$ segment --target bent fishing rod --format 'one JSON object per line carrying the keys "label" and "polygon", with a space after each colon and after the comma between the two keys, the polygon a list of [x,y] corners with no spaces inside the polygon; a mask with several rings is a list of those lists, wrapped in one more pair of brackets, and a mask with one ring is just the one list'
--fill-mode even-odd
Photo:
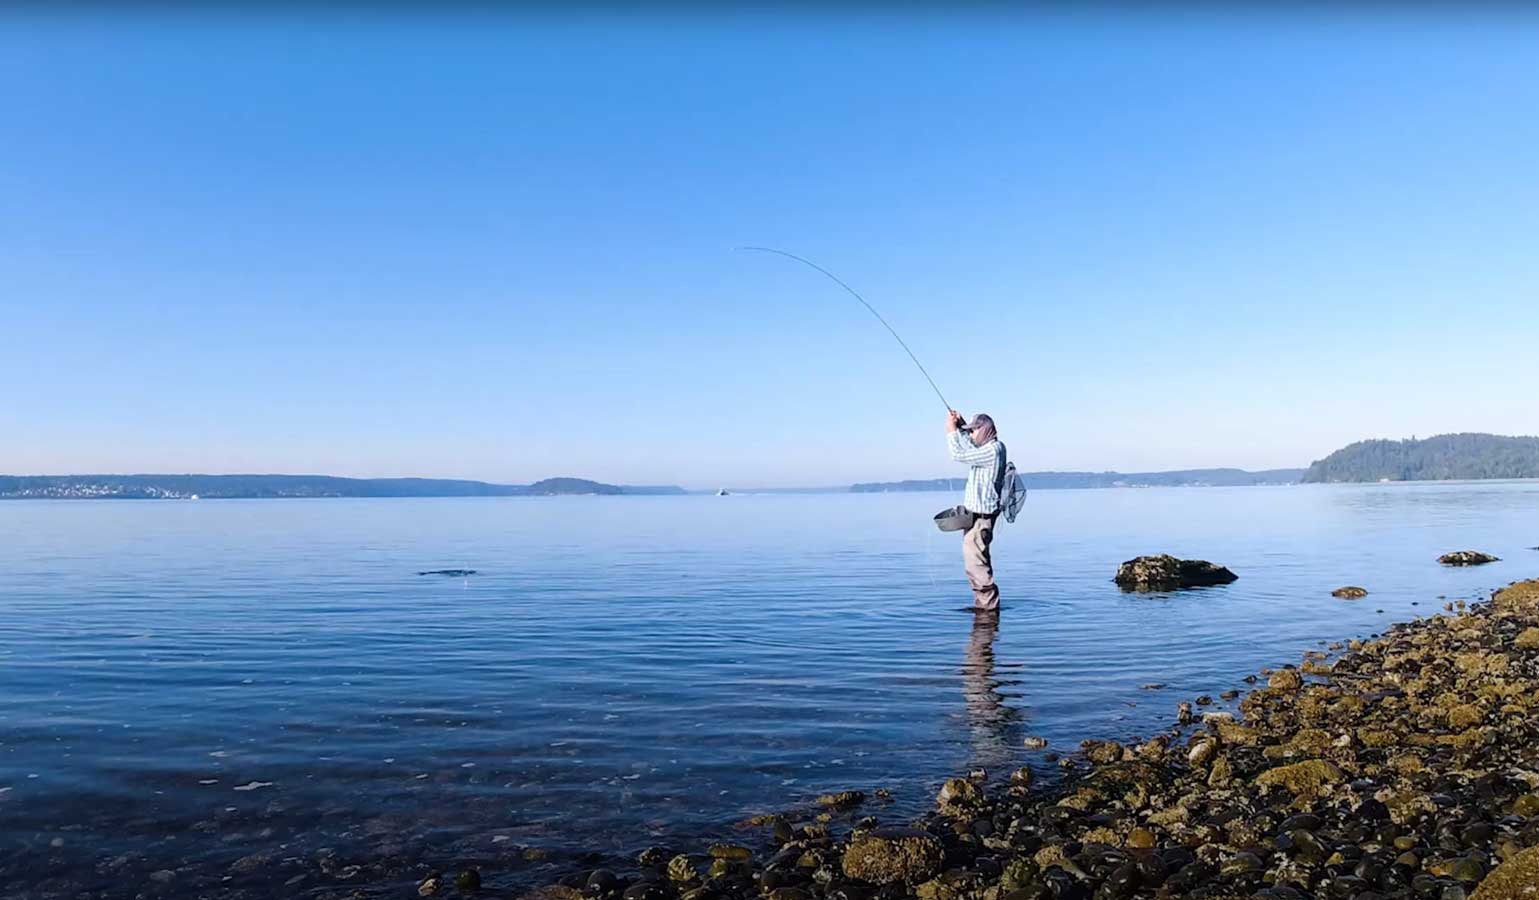
{"label": "bent fishing rod", "polygon": [[919,370],[948,411],[952,409],[927,371],[909,347],[880,313],[857,292],[842,280],[823,267],[807,259],[792,253],[775,248],[756,246],[743,246],[734,248],[739,251],[761,252],[779,255],[801,263],[819,272],[837,284],[863,305],[886,329],[899,344]]}

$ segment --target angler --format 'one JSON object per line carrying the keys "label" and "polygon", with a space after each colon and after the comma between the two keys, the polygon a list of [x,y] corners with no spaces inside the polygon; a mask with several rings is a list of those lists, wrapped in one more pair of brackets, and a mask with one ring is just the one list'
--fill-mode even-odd
{"label": "angler", "polygon": [[964,569],[974,596],[974,611],[991,613],[998,610],[1000,592],[995,581],[990,550],[996,519],[1004,511],[1013,522],[1014,492],[1016,483],[1014,467],[1008,463],[1006,447],[998,438],[994,421],[986,414],[977,414],[969,424],[955,409],[949,409],[946,422],[948,448],[953,461],[969,466],[963,504],[950,512],[957,530],[965,530],[963,541]]}

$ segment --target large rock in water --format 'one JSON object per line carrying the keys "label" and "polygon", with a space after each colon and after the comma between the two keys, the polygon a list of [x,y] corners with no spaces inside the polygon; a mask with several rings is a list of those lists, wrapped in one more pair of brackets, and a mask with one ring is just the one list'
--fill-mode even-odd
{"label": "large rock in water", "polygon": [[1194,587],[1228,584],[1237,580],[1237,576],[1227,568],[1202,560],[1181,560],[1167,554],[1143,556],[1125,562],[1120,565],[1114,580],[1123,590],[1138,591],[1168,591]]}
{"label": "large rock in water", "polygon": [[1497,557],[1478,551],[1466,550],[1445,554],[1437,560],[1442,564],[1450,566],[1465,566],[1480,565],[1500,561]]}

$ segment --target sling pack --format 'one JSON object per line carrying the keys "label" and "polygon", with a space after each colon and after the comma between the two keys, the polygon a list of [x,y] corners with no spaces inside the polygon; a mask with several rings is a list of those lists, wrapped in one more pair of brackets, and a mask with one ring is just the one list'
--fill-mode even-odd
{"label": "sling pack", "polygon": [[997,486],[999,501],[998,514],[1003,516],[1007,522],[1013,523],[1025,502],[1027,491],[1017,472],[1014,462],[1007,462]]}

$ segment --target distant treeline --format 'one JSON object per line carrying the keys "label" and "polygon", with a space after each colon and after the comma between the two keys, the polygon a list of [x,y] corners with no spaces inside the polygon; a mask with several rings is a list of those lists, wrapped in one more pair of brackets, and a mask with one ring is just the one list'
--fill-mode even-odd
{"label": "distant treeline", "polygon": [[1420,440],[1366,440],[1349,445],[1312,464],[1302,477],[1304,482],[1348,482],[1473,479],[1539,478],[1539,437],[1513,437],[1479,433],[1461,433],[1436,436]]}
{"label": "distant treeline", "polygon": [[[1091,472],[1041,472],[1021,473],[1021,477],[1028,489],[1056,489],[1173,486],[1232,486],[1298,483],[1304,469],[1278,469],[1252,472],[1233,468],[1216,468],[1143,473]],[[964,477],[855,484],[849,489],[856,493],[957,490],[966,482]]]}
{"label": "distant treeline", "polygon": [[327,476],[291,475],[140,475],[0,476],[0,499],[35,498],[79,499],[104,498],[127,499],[188,499],[194,497],[211,499],[385,497],[492,497],[501,496],[682,494],[684,489],[673,486],[622,486],[575,478],[552,478],[526,485],[508,485],[466,480],[411,478],[358,479]]}

